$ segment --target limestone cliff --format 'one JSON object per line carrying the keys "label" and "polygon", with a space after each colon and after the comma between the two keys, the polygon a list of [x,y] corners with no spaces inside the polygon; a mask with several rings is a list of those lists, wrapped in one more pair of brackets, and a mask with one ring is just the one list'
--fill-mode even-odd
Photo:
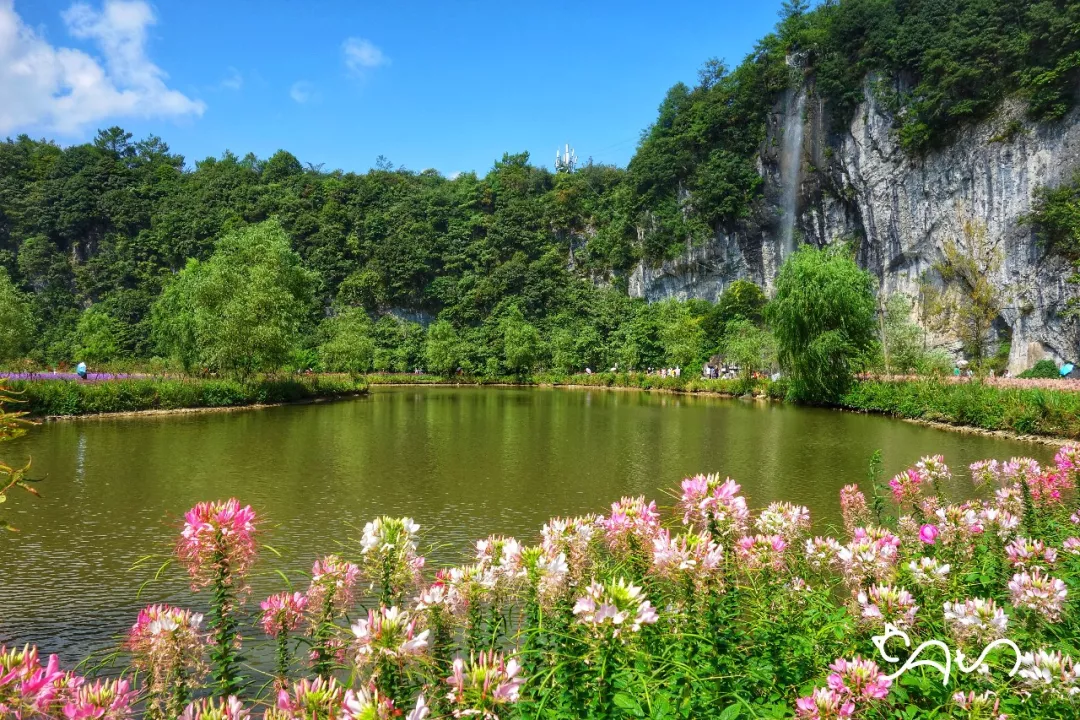
{"label": "limestone cliff", "polygon": [[[917,298],[919,278],[941,254],[945,240],[960,238],[965,217],[982,222],[1005,257],[997,282],[1010,285],[1014,294],[998,323],[1012,330],[1010,369],[1016,373],[1044,357],[1074,361],[1080,353],[1080,335],[1075,322],[1062,319],[1058,313],[1080,289],[1066,281],[1072,271],[1064,260],[1046,253],[1037,243],[1032,229],[1023,223],[1037,188],[1066,182],[1080,166],[1080,111],[1055,124],[1037,125],[1027,122],[1020,103],[1007,102],[992,119],[963,129],[944,149],[916,158],[903,151],[896,138],[891,115],[869,93],[845,133],[829,133],[825,108],[811,96],[802,115],[801,178],[797,195],[796,238],[821,245],[843,239],[858,242],[860,263],[878,276],[886,293],[901,292]],[[735,232],[719,232],[709,241],[660,266],[638,265],[629,276],[629,294],[654,300],[672,296],[715,299],[727,284],[742,276],[771,288],[779,266],[789,251],[781,238],[783,186],[780,157],[785,125],[790,129],[794,104],[789,98],[777,106],[758,165],[766,181],[765,199],[754,216]]]}

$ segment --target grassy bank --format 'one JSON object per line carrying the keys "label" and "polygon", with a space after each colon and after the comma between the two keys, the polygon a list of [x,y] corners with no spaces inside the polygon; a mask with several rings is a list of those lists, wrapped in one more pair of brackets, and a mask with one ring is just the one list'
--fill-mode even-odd
{"label": "grassy bank", "polygon": [[66,416],[154,410],[172,410],[194,408],[216,408],[296,402],[349,395],[366,390],[366,382],[343,375],[321,375],[310,377],[284,378],[263,378],[245,383],[228,379],[160,378],[124,379],[100,382],[89,382],[47,379],[14,381],[8,385],[25,402],[24,409],[34,416]]}
{"label": "grassy bank", "polygon": [[1042,388],[996,387],[978,382],[954,383],[927,379],[922,380],[888,381],[866,380],[856,383],[839,404],[850,409],[881,413],[903,418],[931,421],[990,430],[1075,439],[1080,439],[1080,392]]}
{"label": "grassy bank", "polygon": [[[1073,390],[1015,386],[1001,387],[978,382],[954,382],[932,379],[861,380],[835,405],[846,409],[884,414],[899,418],[931,421],[992,431],[1073,439],[1080,439],[1080,393]],[[783,400],[788,390],[786,381],[756,380],[750,385],[740,380],[707,380],[697,377],[663,378],[651,375],[618,373],[572,374],[555,373],[518,377],[483,378],[461,377],[448,380],[426,375],[368,375],[370,384],[504,384],[632,388],[687,393],[714,393],[733,396],[751,394]]]}

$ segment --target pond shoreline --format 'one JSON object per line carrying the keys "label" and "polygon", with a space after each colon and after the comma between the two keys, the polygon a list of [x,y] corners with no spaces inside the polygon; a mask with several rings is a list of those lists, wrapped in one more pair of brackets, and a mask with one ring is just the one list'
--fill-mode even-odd
{"label": "pond shoreline", "polygon": [[[1080,393],[1044,389],[1001,388],[977,383],[955,384],[932,379],[860,379],[839,403],[819,406],[826,409],[884,416],[933,428],[1057,447],[1080,438],[1080,432],[1039,432],[1037,428],[1073,430],[1080,425],[1080,418],[1073,407],[1080,408]],[[321,376],[283,381],[304,387],[279,400],[264,401],[265,392],[250,391],[222,402],[198,396],[196,403],[183,402],[186,398],[163,403],[158,397],[138,398],[116,403],[125,409],[96,411],[77,404],[67,412],[35,412],[35,392],[28,393],[32,415],[47,422],[80,418],[103,418],[151,416],[260,409],[295,404],[306,404],[359,397],[378,387],[454,387],[533,388],[630,391],[773,402],[783,402],[784,381],[755,380],[752,393],[739,393],[741,381],[618,375],[601,373],[587,376],[535,376],[531,378],[466,378],[443,379],[428,375],[367,375],[363,380]],[[106,394],[102,389],[115,383],[80,383],[57,381],[55,385],[70,386],[81,395]],[[133,381],[113,381],[118,384],[134,383],[144,390],[164,381],[148,379]],[[195,386],[207,382],[188,379],[176,382]],[[282,384],[282,380],[263,381],[264,388]],[[36,382],[37,388],[54,386],[52,382]],[[1023,424],[1037,431],[1024,431]],[[41,402],[46,408],[55,402]]]}

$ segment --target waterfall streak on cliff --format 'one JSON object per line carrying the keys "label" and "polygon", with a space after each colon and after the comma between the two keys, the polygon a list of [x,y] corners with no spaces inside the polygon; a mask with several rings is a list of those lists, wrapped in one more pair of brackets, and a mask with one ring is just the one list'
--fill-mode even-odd
{"label": "waterfall streak on cliff", "polygon": [[803,119],[806,101],[805,88],[801,87],[795,92],[789,91],[784,127],[781,160],[781,180],[782,184],[781,207],[782,212],[781,225],[781,251],[785,259],[794,252],[794,235],[800,180],[804,126]]}

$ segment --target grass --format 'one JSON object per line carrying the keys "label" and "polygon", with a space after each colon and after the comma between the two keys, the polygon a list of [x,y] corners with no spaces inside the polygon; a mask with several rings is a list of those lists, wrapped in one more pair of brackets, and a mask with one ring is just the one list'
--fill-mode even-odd
{"label": "grass", "polygon": [[321,375],[310,377],[282,378],[266,377],[244,383],[230,379],[162,378],[122,379],[104,382],[87,382],[64,380],[23,380],[11,382],[8,387],[25,403],[22,407],[33,416],[66,416],[137,411],[232,407],[262,404],[276,404],[342,396],[365,391],[367,386],[364,381],[344,375]]}

